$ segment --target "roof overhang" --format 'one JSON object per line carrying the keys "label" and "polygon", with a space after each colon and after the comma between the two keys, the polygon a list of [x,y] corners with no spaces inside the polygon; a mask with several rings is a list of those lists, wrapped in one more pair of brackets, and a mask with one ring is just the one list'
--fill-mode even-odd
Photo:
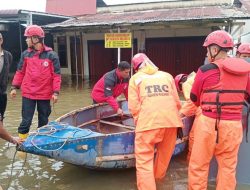
{"label": "roof overhang", "polygon": [[212,6],[208,6],[206,7],[193,7],[185,8],[169,9],[151,10],[139,11],[127,12],[105,13],[98,13],[95,15],[87,15],[66,21],[65,22],[46,25],[45,28],[49,30],[58,30],[62,29],[66,30],[87,29],[120,27],[131,28],[140,26],[153,25],[165,25],[166,28],[169,25],[179,24],[198,25],[205,25],[213,23],[223,25],[227,25],[235,20],[250,19],[250,13],[244,12],[244,11],[234,7]]}
{"label": "roof overhang", "polygon": [[73,18],[74,17],[66,16],[62,15],[52,14],[41,12],[32,11],[24,10],[12,9],[14,10],[0,10],[0,22],[6,22],[13,23],[18,22],[25,23],[31,19],[31,17],[35,24],[43,25],[53,23],[55,23],[62,22],[71,18]]}

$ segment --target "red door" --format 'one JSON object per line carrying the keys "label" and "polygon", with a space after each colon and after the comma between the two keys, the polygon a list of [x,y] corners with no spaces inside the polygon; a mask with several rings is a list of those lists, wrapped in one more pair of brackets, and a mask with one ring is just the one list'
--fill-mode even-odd
{"label": "red door", "polygon": [[[94,81],[95,81],[102,77],[105,73],[114,69],[117,67],[117,49],[115,48],[105,48],[104,45],[104,41],[99,40],[101,41],[88,41],[88,45],[89,63],[89,71],[90,79]],[[130,48],[121,48],[121,61],[126,61],[131,62],[131,54],[132,49]],[[134,50],[138,49],[137,48],[137,44],[135,40],[134,46]]]}
{"label": "red door", "polygon": [[203,63],[206,55],[206,49],[202,47],[205,37],[182,37],[180,38],[154,38],[146,39],[146,53],[149,57],[159,68],[161,70],[168,72],[174,76],[180,73],[190,73],[197,70]]}

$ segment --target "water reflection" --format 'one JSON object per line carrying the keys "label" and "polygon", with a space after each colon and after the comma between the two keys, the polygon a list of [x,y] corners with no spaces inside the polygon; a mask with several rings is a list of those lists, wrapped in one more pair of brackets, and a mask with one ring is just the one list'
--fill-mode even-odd
{"label": "water reflection", "polygon": [[[103,190],[136,190],[136,182],[135,169],[124,170],[120,171],[94,171],[86,169],[82,167],[76,166],[39,156],[28,154],[22,153],[18,153],[14,161],[13,168],[12,178],[10,178],[12,167],[12,163],[15,152],[15,147],[7,145],[9,144],[1,140],[0,143],[0,183],[4,190],[5,190],[10,180],[11,180],[11,184],[9,190],[32,190],[36,189],[43,190],[77,190],[81,189],[88,190],[99,190],[100,188]],[[76,85],[67,79],[68,83],[64,84],[59,98],[59,102],[52,107],[51,121],[66,113],[75,109],[86,106],[92,103],[90,95],[92,84],[86,82]],[[159,190],[182,190],[187,189],[187,166],[184,154],[173,159],[166,177],[157,184]],[[17,100],[9,100],[4,123],[6,128],[14,134],[16,134],[17,128],[20,122],[21,118],[20,112],[21,108],[21,97],[19,92]],[[35,130],[37,126],[37,113],[34,118],[31,130]],[[243,187],[236,188],[242,190],[249,189],[249,186]],[[209,189],[214,189],[214,185],[211,183]]]}

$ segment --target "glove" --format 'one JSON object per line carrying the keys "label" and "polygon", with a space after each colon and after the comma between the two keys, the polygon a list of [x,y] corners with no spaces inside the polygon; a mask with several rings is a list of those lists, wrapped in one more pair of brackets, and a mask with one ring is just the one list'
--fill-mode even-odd
{"label": "glove", "polygon": [[183,136],[183,132],[182,128],[178,127],[177,132],[177,138],[180,138],[182,141]]}

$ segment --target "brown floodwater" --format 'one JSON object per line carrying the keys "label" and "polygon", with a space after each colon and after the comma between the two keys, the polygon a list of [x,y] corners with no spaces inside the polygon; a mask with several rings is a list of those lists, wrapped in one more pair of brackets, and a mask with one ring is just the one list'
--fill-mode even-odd
{"label": "brown floodwater", "polygon": [[[136,180],[135,169],[122,170],[116,171],[95,171],[40,156],[28,154],[25,160],[25,153],[17,153],[14,161],[15,147],[0,139],[0,183],[4,190],[6,190],[9,183],[9,190],[78,190],[82,189],[87,190],[136,190]],[[59,102],[53,106],[50,120],[53,120],[68,112],[88,105],[92,103],[90,96],[91,86],[88,82],[76,85],[69,82],[63,85],[59,98]],[[183,154],[173,158],[166,176],[161,182],[157,183],[158,190],[187,190],[187,172],[186,153]],[[13,100],[9,99],[6,114],[6,118],[4,121],[5,128],[13,134],[17,136],[17,126],[19,125],[21,118],[21,97],[19,92],[17,99]],[[37,116],[35,114],[31,130],[35,130],[37,126]],[[250,189],[250,186],[238,186],[237,189],[242,190]],[[212,181],[209,185],[209,189],[216,189]]]}

